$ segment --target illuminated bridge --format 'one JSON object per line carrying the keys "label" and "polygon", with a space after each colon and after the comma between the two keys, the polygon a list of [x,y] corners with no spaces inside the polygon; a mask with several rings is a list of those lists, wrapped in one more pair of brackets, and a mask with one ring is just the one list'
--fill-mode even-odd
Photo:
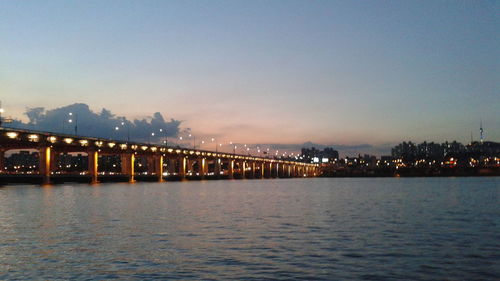
{"label": "illuminated bridge", "polygon": [[[0,128],[0,179],[4,182],[20,182],[27,181],[48,184],[53,182],[80,181],[95,183],[102,181],[119,181],[152,180],[156,181],[194,179],[234,179],[312,177],[317,176],[319,172],[319,165],[286,160],[193,149],[152,144],[105,139],[55,133],[7,128]],[[7,170],[5,161],[6,152],[28,150],[35,151],[36,163],[27,170]],[[86,158],[86,168],[80,167],[79,171],[67,171],[60,164],[60,157],[68,154],[72,155],[77,154]],[[114,157],[115,163],[111,166],[103,164],[104,157]]]}

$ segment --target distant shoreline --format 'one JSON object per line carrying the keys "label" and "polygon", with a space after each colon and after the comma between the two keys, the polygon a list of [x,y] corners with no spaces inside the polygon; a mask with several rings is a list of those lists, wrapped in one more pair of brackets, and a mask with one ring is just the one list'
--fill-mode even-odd
{"label": "distant shoreline", "polygon": [[495,176],[500,176],[500,167],[493,167],[491,168],[449,168],[437,169],[421,168],[423,169],[415,168],[404,168],[396,170],[391,169],[383,170],[371,170],[343,169],[328,171],[319,177],[472,177]]}

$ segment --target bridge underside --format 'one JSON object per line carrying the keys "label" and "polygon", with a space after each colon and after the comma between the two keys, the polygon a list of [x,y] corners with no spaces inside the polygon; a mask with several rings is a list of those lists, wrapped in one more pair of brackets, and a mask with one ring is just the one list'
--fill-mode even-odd
{"label": "bridge underside", "polygon": [[[255,179],[276,178],[311,177],[319,175],[316,165],[284,160],[222,153],[208,151],[190,150],[177,147],[156,146],[142,143],[121,143],[117,141],[55,134],[43,132],[37,132],[0,128],[0,183],[21,182],[34,183],[87,182],[91,183],[121,181],[127,182],[142,181],[162,181],[220,179]],[[31,153],[23,155],[31,158],[29,165],[12,165],[7,168],[5,154],[12,150],[26,150]]]}

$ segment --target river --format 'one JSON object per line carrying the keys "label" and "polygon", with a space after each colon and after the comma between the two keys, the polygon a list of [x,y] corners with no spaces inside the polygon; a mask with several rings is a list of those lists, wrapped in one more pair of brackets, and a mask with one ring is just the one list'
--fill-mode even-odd
{"label": "river", "polygon": [[475,177],[471,178],[328,178],[196,181],[133,184],[115,183],[94,185],[68,184],[42,187],[25,185],[0,186],[0,279],[33,279],[56,280],[115,279],[250,280],[453,280],[494,279],[500,277],[500,177]]}

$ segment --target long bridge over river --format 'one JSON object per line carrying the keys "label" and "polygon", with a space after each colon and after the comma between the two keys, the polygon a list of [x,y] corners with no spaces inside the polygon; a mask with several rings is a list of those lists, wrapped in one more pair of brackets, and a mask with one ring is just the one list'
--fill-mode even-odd
{"label": "long bridge over river", "polygon": [[[192,179],[235,179],[313,177],[319,175],[319,168],[317,164],[254,156],[168,146],[162,145],[97,138],[38,131],[4,128],[0,128],[0,180],[4,182],[19,182],[28,181],[48,184],[54,182],[75,181],[84,181],[95,183],[108,180],[133,182],[140,179],[160,181]],[[34,150],[38,152],[38,164],[33,166],[34,172],[26,173],[19,173],[7,172],[5,166],[5,154],[10,150]],[[60,172],[58,162],[59,155],[68,153],[80,153],[88,158],[86,169],[76,172]],[[119,172],[107,171],[99,167],[100,156],[119,156]],[[147,171],[140,174],[136,172],[138,166],[137,159],[143,160],[146,164]]]}

